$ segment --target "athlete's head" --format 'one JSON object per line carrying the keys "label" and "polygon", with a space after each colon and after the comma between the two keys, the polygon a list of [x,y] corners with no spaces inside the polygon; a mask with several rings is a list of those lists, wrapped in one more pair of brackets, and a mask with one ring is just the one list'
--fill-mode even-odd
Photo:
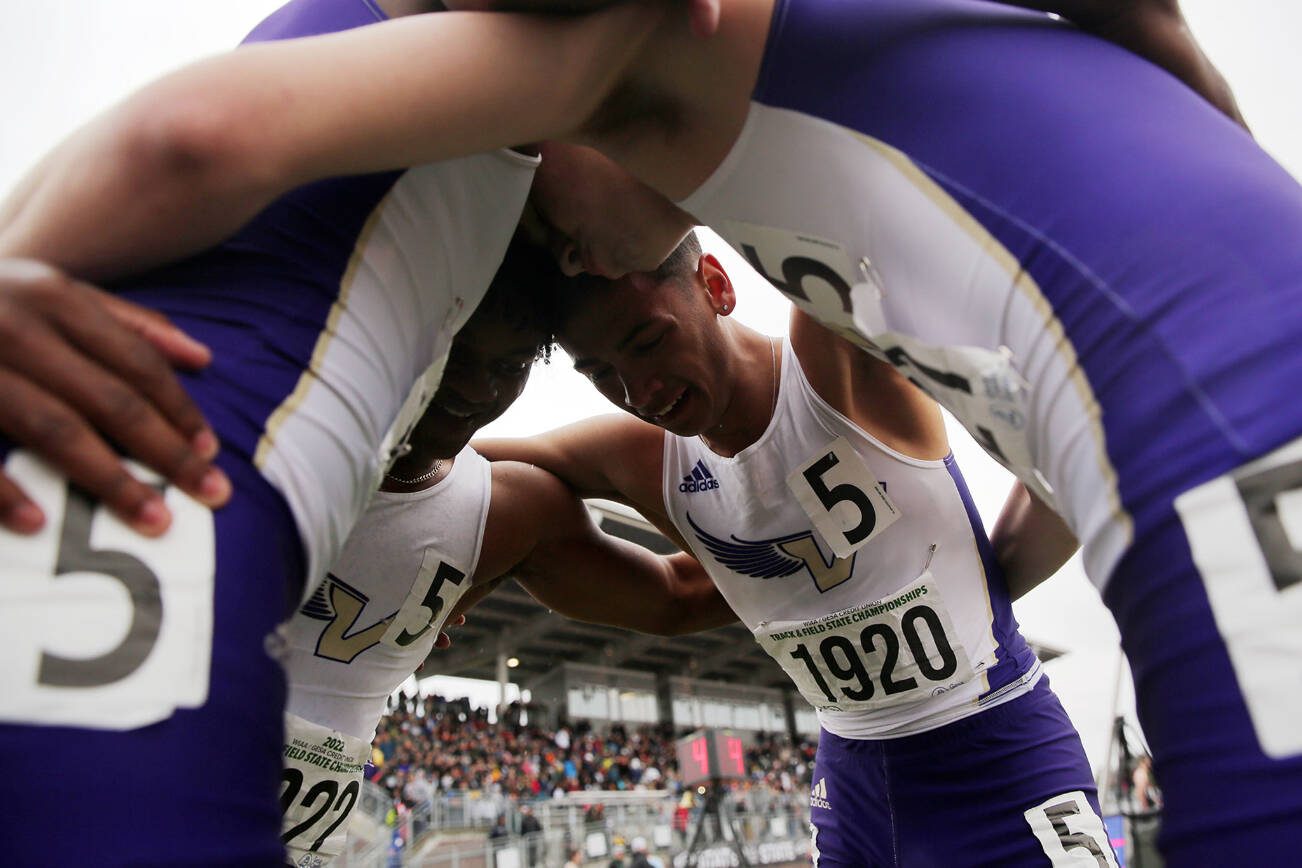
{"label": "athlete's head", "polygon": [[439,388],[411,437],[413,449],[432,458],[455,456],[480,428],[499,417],[521,394],[535,360],[549,356],[551,340],[545,285],[559,277],[548,252],[516,235],[480,306],[454,339]]}
{"label": "athlete's head", "polygon": [[673,203],[594,150],[582,147],[547,143],[541,146],[542,158],[531,193],[531,207],[538,220],[533,221],[532,231],[551,248],[563,272],[571,276],[583,272],[613,278],[638,271],[653,271],[691,230],[692,219]]}
{"label": "athlete's head", "polygon": [[636,272],[614,281],[585,274],[557,282],[553,303],[558,343],[575,359],[575,365],[611,403],[674,433],[689,437],[717,426],[731,399],[736,378],[744,374],[738,363],[733,332],[722,321],[736,305],[731,281],[715,256],[703,253],[694,234],[690,234],[655,272]]}

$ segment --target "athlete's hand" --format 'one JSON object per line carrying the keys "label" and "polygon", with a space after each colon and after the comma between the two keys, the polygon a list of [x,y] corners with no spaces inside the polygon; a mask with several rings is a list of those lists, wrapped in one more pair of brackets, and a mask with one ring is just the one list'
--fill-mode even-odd
{"label": "athlete's hand", "polygon": [[[446,632],[441,631],[435,641],[434,647],[438,649],[446,649],[452,645],[452,641],[450,635]],[[466,619],[463,614],[449,620],[445,627],[461,626],[466,623]],[[424,665],[423,662],[417,670],[419,672]]]}
{"label": "athlete's hand", "polygon": [[[164,532],[172,520],[159,491],[131,476],[110,442],[207,505],[215,508],[227,502],[232,488],[225,475],[211,463],[219,448],[216,437],[169,367],[200,368],[209,363],[212,354],[161,316],[70,278],[48,266],[28,260],[0,260],[0,435],[47,460],[70,480],[100,500],[137,531],[151,536]],[[45,523],[43,511],[0,469],[0,523],[14,532],[33,533]]]}

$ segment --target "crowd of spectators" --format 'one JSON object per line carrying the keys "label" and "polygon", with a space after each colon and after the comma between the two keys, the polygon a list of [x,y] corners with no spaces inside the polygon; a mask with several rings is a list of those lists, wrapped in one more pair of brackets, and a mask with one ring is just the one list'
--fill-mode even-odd
{"label": "crowd of spectators", "polygon": [[[668,725],[643,726],[632,730],[617,724],[599,730],[585,722],[563,723],[552,731],[523,721],[518,706],[511,709],[502,724],[489,723],[487,710],[472,708],[467,700],[448,700],[434,694],[423,698],[400,697],[380,724],[373,745],[371,778],[409,806],[427,801],[436,795],[456,791],[474,791],[528,801],[570,791],[644,789],[678,791],[680,787],[674,752],[674,730]],[[806,740],[793,745],[785,735],[759,734],[745,756],[751,784],[789,793],[808,787],[816,745]]]}

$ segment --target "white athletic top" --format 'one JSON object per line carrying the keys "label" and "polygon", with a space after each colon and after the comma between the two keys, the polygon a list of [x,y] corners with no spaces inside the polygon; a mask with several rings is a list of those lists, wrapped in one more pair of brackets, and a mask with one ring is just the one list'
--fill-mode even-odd
{"label": "white athletic top", "polygon": [[450,609],[467,588],[477,566],[491,491],[490,463],[468,447],[459,454],[447,476],[429,489],[412,493],[378,492],[354,529],[338,560],[312,595],[287,625],[289,652],[286,664],[289,686],[288,709],[292,714],[370,742],[389,696],[427,656]]}
{"label": "white athletic top", "polygon": [[670,517],[734,610],[817,710],[823,727],[836,735],[858,739],[899,736],[928,730],[1019,696],[1033,686],[1040,673],[1038,662],[1016,629],[1003,579],[952,457],[932,462],[908,457],[887,447],[820,399],[807,381],[793,352],[785,344],[776,412],[761,438],[730,459],[715,454],[699,439],[665,434],[663,497]]}
{"label": "white athletic top", "polygon": [[286,626],[289,696],[286,710],[282,804],[284,839],[294,865],[324,866],[342,850],[347,836],[347,819],[356,803],[375,730],[389,697],[428,655],[449,613],[469,586],[478,562],[491,491],[491,474],[488,462],[468,447],[459,454],[447,476],[432,487],[412,494],[378,491],[346,543],[338,562]]}

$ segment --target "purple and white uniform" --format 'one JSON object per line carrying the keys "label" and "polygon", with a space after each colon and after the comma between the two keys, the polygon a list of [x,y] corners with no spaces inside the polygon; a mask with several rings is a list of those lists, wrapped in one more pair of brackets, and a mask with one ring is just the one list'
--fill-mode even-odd
{"label": "purple and white uniform", "polygon": [[[175,524],[161,540],[141,539],[22,450],[5,450],[6,470],[35,497],[52,520],[32,539],[0,533],[0,622],[4,629],[4,664],[0,670],[0,754],[6,810],[0,848],[9,864],[283,865],[278,804],[285,680],[269,635],[298,602],[306,577],[324,575],[378,483],[392,447],[432,393],[453,335],[474,311],[503,256],[532,180],[536,159],[504,151],[394,172],[329,180],[305,186],[273,203],[232,239],[200,255],[118,286],[121,295],[167,313],[176,324],[215,349],[213,365],[183,382],[224,443],[220,463],[232,479],[236,493],[230,505],[211,513],[169,489]],[[294,0],[254,30],[251,41],[296,37],[372,24],[383,17],[367,0]]]}
{"label": "purple and white uniform", "polygon": [[322,868],[342,851],[377,726],[389,698],[428,656],[449,614],[468,589],[478,563],[491,496],[491,473],[488,461],[467,446],[458,454],[447,475],[430,488],[408,494],[378,490],[325,579],[285,627],[289,692],[285,715],[283,834],[291,864],[305,868]]}
{"label": "purple and white uniform", "polygon": [[1156,66],[1048,17],[974,0],[777,0],[749,117],[730,154],[683,206],[720,232],[798,305],[851,339],[892,361],[954,413],[990,452],[1062,513],[1084,546],[1086,569],[1116,617],[1136,679],[1141,717],[1166,799],[1163,848],[1173,864],[1283,864],[1302,849],[1302,529],[1302,406],[1292,398],[1302,371],[1302,189],[1249,136]]}
{"label": "purple and white uniform", "polygon": [[[1080,741],[1017,627],[1004,580],[954,458],[922,461],[891,449],[831,407],[814,390],[786,345],[774,415],[758,440],[731,458],[715,454],[699,439],[665,434],[663,494],[668,515],[739,617],[816,710],[823,730],[815,766],[811,819],[822,866],[971,865],[974,853],[991,865],[1055,865],[1036,831],[1044,806],[1075,805],[1073,829],[1110,860],[1091,775]],[[937,828],[962,830],[962,835],[936,835]]]}

